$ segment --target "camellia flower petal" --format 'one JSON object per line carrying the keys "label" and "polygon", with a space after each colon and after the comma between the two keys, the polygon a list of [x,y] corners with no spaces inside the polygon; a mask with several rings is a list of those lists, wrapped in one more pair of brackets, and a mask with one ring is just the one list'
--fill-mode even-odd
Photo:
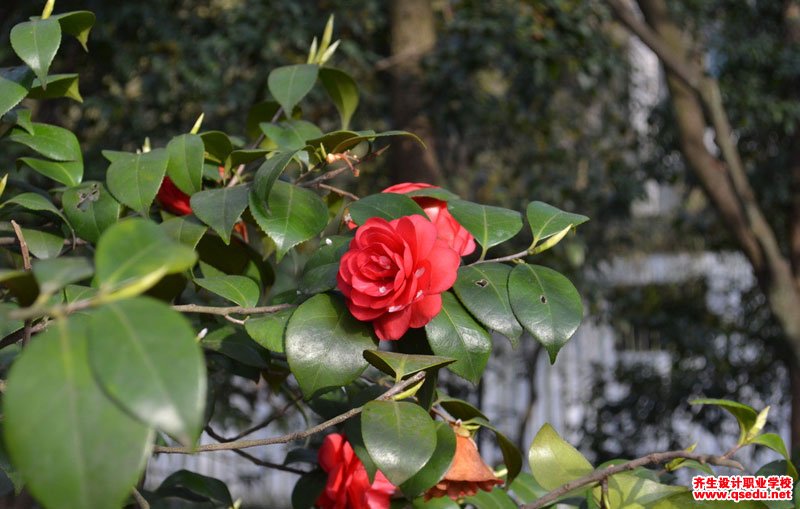
{"label": "camellia flower petal", "polygon": [[190,204],[190,197],[176,186],[169,177],[164,177],[156,197],[163,208],[172,213],[178,215],[189,215],[192,211]]}
{"label": "camellia flower petal", "polygon": [[460,261],[459,255],[438,237],[436,227],[429,221],[418,214],[389,221],[379,218],[370,218],[358,229],[349,249],[342,257],[337,276],[338,286],[346,298],[348,308],[354,317],[363,321],[372,321],[377,336],[383,340],[395,340],[401,338],[409,328],[424,327],[441,309],[442,302],[440,294],[450,288],[455,281]]}
{"label": "camellia flower petal", "polygon": [[[449,246],[462,256],[471,254],[476,248],[474,238],[448,211],[446,202],[432,197],[416,196],[412,198],[425,212],[437,229],[439,237],[446,241]],[[404,194],[421,189],[435,189],[439,187],[424,183],[402,183],[385,188],[382,193],[389,193]]]}
{"label": "camellia flower petal", "polygon": [[355,454],[350,444],[342,434],[335,433],[326,436],[318,454],[318,460],[321,467],[329,475],[325,488],[316,501],[316,505],[321,509],[388,509],[390,505],[390,498],[397,488],[378,470],[371,485],[366,470],[362,463]]}
{"label": "camellia flower petal", "polygon": [[503,483],[484,462],[480,456],[475,443],[469,435],[468,431],[456,426],[454,430],[456,434],[456,450],[450,468],[442,479],[425,493],[425,501],[438,497],[447,496],[454,500],[464,497],[475,495],[479,490],[490,491],[496,486]]}

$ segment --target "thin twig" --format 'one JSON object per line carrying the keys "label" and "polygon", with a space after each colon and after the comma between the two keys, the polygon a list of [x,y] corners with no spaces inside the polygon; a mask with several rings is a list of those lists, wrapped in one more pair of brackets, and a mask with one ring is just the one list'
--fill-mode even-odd
{"label": "thin twig", "polygon": [[188,313],[209,314],[224,316],[235,314],[267,314],[276,312],[293,307],[293,305],[287,304],[282,304],[270,306],[252,307],[245,307],[235,306],[223,307],[205,306],[193,304],[184,304],[182,305],[173,305],[171,308],[177,311]]}
{"label": "thin twig", "polygon": [[526,250],[510,255],[505,256],[492,259],[488,259],[478,260],[467,265],[467,266],[471,266],[485,263],[498,262],[503,262],[512,261],[526,257],[531,255],[530,249],[526,249]]}
{"label": "thin twig", "polygon": [[609,467],[602,470],[597,470],[587,475],[569,482],[550,492],[530,504],[523,505],[520,509],[539,509],[551,504],[564,495],[578,488],[600,482],[616,474],[628,471],[651,464],[660,464],[678,458],[692,459],[703,464],[708,464],[744,470],[743,466],[739,463],[723,456],[707,455],[691,453],[685,450],[678,450],[658,453],[654,453],[620,464]]}
{"label": "thin twig", "polygon": [[141,509],[150,509],[150,505],[140,492],[135,488],[133,488],[132,493],[133,496],[140,508]]}
{"label": "thin twig", "polygon": [[[306,471],[294,468],[260,459],[244,451],[234,449],[233,452],[238,455],[257,465],[300,475],[306,474]],[[205,431],[207,434],[219,442],[225,442],[224,437],[216,433],[210,426],[206,426]]]}
{"label": "thin twig", "polygon": [[[8,335],[0,340],[0,349],[4,348],[12,344],[16,343],[22,339],[25,333],[25,328],[16,331]],[[33,325],[29,329],[30,335],[35,334],[42,331],[47,327],[49,323],[47,321],[43,321]]]}
{"label": "thin twig", "polygon": [[[195,449],[186,447],[154,446],[153,453],[192,454],[198,452],[244,449],[254,447],[292,442],[306,438],[344,421],[362,412],[363,406],[350,410],[338,416],[305,430],[270,438],[201,445]],[[426,373],[422,371],[413,376],[400,382],[373,401],[385,401],[404,391],[408,387],[413,385],[424,379]]]}
{"label": "thin twig", "polygon": [[233,437],[227,438],[220,436],[219,438],[215,437],[218,441],[227,443],[236,441],[255,432],[267,427],[276,420],[284,416],[288,411],[292,407],[302,398],[296,397],[279,410],[269,416],[260,423],[242,431]]}
{"label": "thin twig", "polygon": [[[21,229],[17,221],[11,220],[11,224],[13,228],[19,243],[22,257],[23,259],[23,266],[26,271],[30,271],[32,267],[28,246]],[[22,340],[23,346],[26,346],[30,340],[31,336],[31,330],[32,320],[29,318],[24,321]]]}
{"label": "thin twig", "polygon": [[[231,179],[228,183],[226,187],[230,188],[236,185],[241,178],[243,174],[246,165],[243,163],[238,166],[238,167]],[[257,139],[250,147],[252,149],[258,148],[258,147],[265,138],[265,135],[262,133]]]}
{"label": "thin twig", "polygon": [[336,187],[327,184],[321,183],[317,183],[317,187],[328,190],[335,193],[345,197],[349,198],[354,201],[358,201],[359,197],[354,194]]}

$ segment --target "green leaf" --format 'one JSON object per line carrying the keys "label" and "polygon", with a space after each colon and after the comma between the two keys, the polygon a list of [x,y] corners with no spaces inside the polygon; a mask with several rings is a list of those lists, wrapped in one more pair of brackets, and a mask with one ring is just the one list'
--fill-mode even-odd
{"label": "green leaf", "polygon": [[11,459],[26,481],[26,488],[48,509],[102,509],[121,506],[140,476],[149,453],[152,431],[126,414],[106,396],[96,384],[88,363],[85,321],[76,316],[53,324],[25,349],[12,366],[4,399],[4,435]]}
{"label": "green leaf", "polygon": [[197,219],[191,216],[177,216],[167,220],[159,225],[167,234],[171,238],[193,249],[197,246],[200,240],[207,230],[206,226],[198,222]]}
{"label": "green leaf", "polygon": [[101,293],[108,294],[112,292],[118,298],[135,295],[149,289],[165,275],[186,270],[193,266],[196,260],[196,254],[193,250],[170,239],[165,232],[154,223],[140,218],[130,218],[117,223],[107,229],[98,241],[95,258],[96,268],[96,277]]}
{"label": "green leaf", "polygon": [[411,215],[420,215],[428,219],[426,214],[418,204],[410,198],[402,194],[388,193],[380,193],[367,196],[352,203],[349,208],[349,212],[352,219],[356,224],[361,225],[365,223],[369,218],[376,217],[382,218],[388,221],[401,217]]}
{"label": "green leaf", "polygon": [[423,497],[420,497],[412,501],[412,509],[460,509],[460,505],[448,497],[435,498],[425,501]]}
{"label": "green leaf", "polygon": [[208,190],[199,192],[193,195],[190,200],[191,208],[196,216],[220,235],[225,243],[230,245],[231,231],[243,212],[247,208],[249,191],[248,186],[235,186]]}
{"label": "green leaf", "polygon": [[263,204],[254,202],[251,195],[251,212],[262,230],[272,239],[276,246],[276,256],[278,263],[288,251],[297,244],[310,239],[320,233],[327,224],[328,215],[326,206],[318,196],[313,192],[295,185],[280,181],[275,181],[269,196],[269,210],[263,210]]}
{"label": "green leaf", "polygon": [[463,400],[443,395],[440,395],[436,403],[440,405],[451,415],[457,419],[465,421],[478,417],[488,421],[488,418],[477,408],[471,404]]}
{"label": "green leaf", "polygon": [[229,155],[228,162],[231,167],[236,167],[240,165],[249,163],[265,157],[269,151],[265,149],[241,149],[239,150],[235,150]]}
{"label": "green leaf", "polygon": [[64,239],[63,237],[46,232],[28,229],[21,229],[29,250],[34,257],[41,259],[54,258],[60,254],[64,247]]}
{"label": "green leaf", "polygon": [[395,485],[400,485],[408,480],[423,468],[435,452],[437,437],[437,429],[434,422],[424,409],[413,403],[389,401],[371,401],[365,405],[361,415],[363,439],[370,456],[380,471]]}
{"label": "green leaf", "polygon": [[323,491],[326,485],[328,477],[327,473],[320,470],[315,470],[301,476],[295,485],[291,497],[292,509],[313,509],[317,499]]}
{"label": "green leaf", "polygon": [[46,78],[45,86],[37,79],[31,84],[32,88],[28,94],[28,98],[33,99],[53,99],[65,97],[76,101],[82,103],[83,99],[80,93],[79,86],[79,74],[59,74],[57,75],[51,75]]}
{"label": "green leaf", "polygon": [[326,153],[332,153],[336,147],[346,140],[360,136],[358,132],[347,130],[337,130],[325,134],[318,138],[307,140],[308,145],[316,149],[320,147],[324,148]]}
{"label": "green leaf", "polygon": [[116,159],[109,166],[107,172],[107,187],[117,200],[135,210],[143,216],[147,218],[149,209],[157,194],[167,169],[168,155],[165,149],[156,149],[146,153],[126,154]]}
{"label": "green leaf", "polygon": [[58,20],[61,26],[61,30],[65,33],[74,36],[79,42],[85,51],[88,51],[87,44],[89,35],[96,19],[94,14],[89,11],[73,11],[50,16],[50,19],[54,19]]}
{"label": "green leaf", "polygon": [[[186,470],[180,470],[168,476],[161,484],[156,491],[157,495],[165,497],[174,497],[187,498],[194,501],[198,497],[205,501],[213,502],[225,507],[229,507],[233,506],[233,501],[230,493],[225,483],[217,479]],[[187,496],[187,491],[190,496]]]}
{"label": "green leaf", "polygon": [[359,99],[359,93],[357,85],[351,76],[344,71],[334,68],[321,68],[319,71],[319,77],[324,87],[334,103],[339,113],[342,124],[342,129],[347,129],[351,118],[358,105]]}
{"label": "green leaf", "polygon": [[535,481],[546,490],[551,491],[570,481],[591,473],[594,469],[584,456],[571,445],[562,439],[554,429],[548,424],[544,424],[535,437],[528,453],[529,464]]}
{"label": "green leaf", "polygon": [[492,338],[469,314],[461,305],[453,294],[446,292],[442,294],[442,311],[425,326],[428,341],[434,354],[457,359],[455,363],[448,366],[449,370],[475,384],[480,380],[492,350]]}
{"label": "green leaf", "polygon": [[215,277],[201,278],[193,280],[196,284],[208,290],[213,293],[233,302],[242,307],[253,307],[257,304],[260,294],[260,290],[257,284],[246,276],[228,275]]}
{"label": "green leaf", "polygon": [[97,242],[103,232],[118,221],[121,211],[121,205],[108,191],[103,184],[96,182],[86,182],[78,186],[65,190],[62,196],[62,202],[64,213],[74,227],[76,232],[80,237],[93,243]]}
{"label": "green leaf", "polygon": [[348,384],[357,378],[368,365],[362,354],[364,350],[373,348],[376,341],[370,324],[360,322],[351,316],[340,299],[327,294],[318,294],[300,305],[289,320],[285,335],[285,350],[290,369],[297,379],[303,393],[307,399],[324,389]]}
{"label": "green leaf", "polygon": [[290,116],[296,104],[306,95],[311,91],[317,78],[319,68],[317,65],[302,64],[287,66],[277,68],[271,71],[268,77],[268,89],[273,96],[281,106],[287,116]]}
{"label": "green leaf", "polygon": [[331,153],[342,153],[364,141],[374,141],[375,139],[387,137],[410,137],[424,148],[425,148],[424,142],[416,135],[410,132],[398,130],[392,130],[379,133],[359,131],[357,137],[350,137],[344,140],[332,149]]}
{"label": "green leaf", "polygon": [[494,425],[486,419],[481,417],[475,417],[465,422],[472,423],[477,423],[495,433],[499,446],[503,455],[503,459],[507,470],[507,482],[513,481],[521,471],[523,459],[522,454],[514,443]]}
{"label": "green leaf", "polygon": [[32,271],[40,289],[40,293],[44,295],[50,295],[69,284],[74,283],[89,278],[93,274],[94,270],[89,260],[85,258],[73,257],[62,257],[46,260],[36,260],[32,265]]}
{"label": "green leaf", "polygon": [[201,137],[194,134],[184,134],[172,139],[167,146],[168,160],[166,173],[177,187],[187,195],[191,195],[201,190],[205,148]]}
{"label": "green leaf", "polygon": [[32,133],[21,128],[14,128],[7,139],[27,146],[38,153],[48,158],[58,161],[76,161],[82,165],[82,156],[77,138],[71,131],[60,127],[41,123],[31,123]]}
{"label": "green leaf", "polygon": [[301,120],[290,119],[279,123],[264,123],[260,124],[261,131],[282,150],[287,151],[296,151],[303,148],[307,145],[307,140],[320,137],[323,134],[317,126],[309,122]]}
{"label": "green leaf", "polygon": [[251,201],[260,204],[259,210],[269,211],[269,207],[268,198],[275,182],[292,160],[297,151],[290,151],[286,152],[281,152],[266,160],[258,169],[254,177],[254,183],[251,192]]}
{"label": "green leaf", "polygon": [[710,405],[719,406],[733,415],[736,419],[740,428],[740,433],[739,444],[744,443],[744,439],[748,431],[755,425],[758,414],[753,408],[747,405],[734,401],[724,399],[700,398],[689,401],[693,405]]}
{"label": "green leaf", "polygon": [[280,105],[274,101],[268,100],[257,103],[251,107],[248,113],[246,121],[246,133],[248,137],[256,138],[262,133],[258,125],[263,122],[268,122],[272,120],[280,107]]}
{"label": "green leaf", "polygon": [[6,302],[0,302],[0,338],[3,338],[13,333],[18,330],[23,328],[24,324],[23,320],[12,320],[7,318],[7,313],[20,308],[16,303]]}
{"label": "green leaf", "polygon": [[[631,473],[621,473],[608,478],[608,497],[609,507],[623,507],[633,509],[649,509],[659,501],[675,495],[687,492],[687,488],[680,486],[670,486],[639,477]],[[594,500],[599,503],[600,499],[601,487],[596,487],[593,491]]]}
{"label": "green leaf", "polygon": [[49,199],[37,193],[29,192],[31,193],[22,193],[11,198],[5,202],[2,206],[13,204],[18,205],[28,210],[40,212],[48,212],[53,214],[62,219],[65,223],[69,224],[66,218],[53,204]]}
{"label": "green leaf", "polygon": [[338,286],[336,279],[341,257],[348,248],[351,238],[343,236],[327,236],[324,241],[306,262],[299,286],[300,291],[307,294],[315,294],[334,289]]}
{"label": "green leaf", "polygon": [[365,359],[372,365],[383,372],[394,376],[398,380],[418,372],[433,368],[439,368],[455,362],[456,359],[431,355],[406,354],[377,350],[365,350],[363,354]]}
{"label": "green leaf", "polygon": [[527,504],[532,502],[548,493],[548,491],[538,484],[532,475],[526,472],[520,472],[514,480],[508,487],[521,502]]}
{"label": "green leaf", "polygon": [[17,168],[19,169],[24,165],[49,178],[67,186],[77,186],[81,182],[83,175],[83,163],[78,161],[53,161],[24,157],[17,160]]}
{"label": "green leaf", "polygon": [[515,348],[523,331],[512,310],[508,295],[508,278],[512,268],[507,265],[496,263],[489,263],[478,265],[461,267],[458,272],[458,277],[454,285],[453,289],[461,302],[472,314],[477,320],[487,327],[496,331],[507,337]]}
{"label": "green leaf", "polygon": [[785,458],[787,465],[787,474],[791,476],[796,482],[798,479],[798,473],[793,463],[783,440],[780,436],[774,433],[765,433],[755,437],[750,440],[750,443],[764,446],[777,452]]}
{"label": "green leaf", "polygon": [[530,202],[527,208],[526,214],[533,236],[533,246],[546,239],[561,232],[570,227],[575,227],[588,221],[588,217],[583,215],[565,212],[548,204],[538,201]]}
{"label": "green leaf", "polygon": [[456,436],[449,424],[439,421],[435,421],[436,433],[436,446],[433,453],[422,469],[399,486],[402,492],[409,498],[417,497],[440,481],[448,470],[452,462],[456,446]]}
{"label": "green leaf", "polygon": [[28,89],[32,86],[32,75],[26,66],[20,66],[20,67],[0,69],[0,118],[11,110],[23,100],[28,93]]}
{"label": "green leaf", "polygon": [[471,504],[477,509],[518,509],[517,505],[503,489],[499,488],[495,488],[490,492],[479,490],[475,495],[465,498],[464,501]]}
{"label": "green leaf", "polygon": [[220,131],[208,131],[200,134],[200,136],[203,141],[207,158],[219,164],[223,164],[233,150],[233,146],[229,137],[224,133]]}
{"label": "green leaf", "polygon": [[475,239],[482,247],[484,254],[488,248],[499,244],[515,236],[522,228],[521,214],[515,211],[503,208],[478,204],[462,200],[450,200],[448,204],[448,209],[456,220],[473,235]]}
{"label": "green leaf", "polygon": [[295,310],[290,308],[273,313],[253,318],[246,319],[245,328],[249,336],[260,345],[270,351],[278,353],[284,353],[284,333],[290,317]]}
{"label": "green leaf", "polygon": [[262,349],[260,346],[239,330],[231,326],[224,326],[207,334],[201,341],[201,345],[208,350],[214,351],[233,359],[242,364],[264,370],[269,369],[269,365],[267,362],[269,356],[267,351]]}
{"label": "green leaf", "polygon": [[188,447],[199,437],[203,423],[206,394],[206,370],[201,350],[195,340],[195,335],[189,323],[182,315],[163,303],[149,298],[139,297],[104,305],[91,313],[89,332],[89,360],[96,378],[107,394],[125,409],[144,423],[166,432]]}
{"label": "green leaf", "polygon": [[528,332],[547,349],[552,364],[554,362],[559,351],[573,335],[581,323],[583,312],[582,302],[576,289],[568,279],[554,270],[538,265],[520,264],[513,269],[509,277],[508,287],[511,306],[518,320]]}
{"label": "green leaf", "polygon": [[409,197],[428,197],[437,199],[446,202],[460,199],[459,196],[445,189],[437,187],[432,187],[428,188],[422,188],[407,192],[402,194]]}
{"label": "green leaf", "polygon": [[64,287],[64,298],[67,303],[71,303],[80,300],[89,299],[97,295],[97,289],[90,287],[70,284]]}
{"label": "green leaf", "polygon": [[51,19],[38,19],[18,24],[13,27],[10,34],[10,42],[15,52],[34,72],[40,81],[44,81],[47,75],[50,66],[59,48],[61,41],[61,26],[57,20]]}

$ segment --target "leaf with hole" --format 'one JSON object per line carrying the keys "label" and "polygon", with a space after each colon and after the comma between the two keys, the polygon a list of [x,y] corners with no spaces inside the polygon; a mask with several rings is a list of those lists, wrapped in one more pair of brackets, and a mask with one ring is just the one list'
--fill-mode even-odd
{"label": "leaf with hole", "polygon": [[582,321],[583,308],[580,296],[570,281],[561,274],[549,268],[537,265],[520,264],[513,269],[509,277],[508,287],[511,306],[521,325],[538,341],[543,345],[548,352],[552,364],[554,362],[559,351],[573,335]]}
{"label": "leaf with hole", "polygon": [[461,267],[458,272],[458,277],[454,285],[453,289],[461,302],[472,314],[477,320],[487,327],[501,333],[511,341],[512,345],[516,347],[523,330],[512,310],[508,294],[508,278],[512,268],[507,265],[496,263],[486,263],[477,265]]}
{"label": "leaf with hole", "polygon": [[62,195],[62,205],[66,216],[75,229],[78,236],[92,243],[96,243],[103,232],[118,221],[121,211],[121,205],[108,191],[102,183],[96,182],[86,182],[81,185],[69,188]]}

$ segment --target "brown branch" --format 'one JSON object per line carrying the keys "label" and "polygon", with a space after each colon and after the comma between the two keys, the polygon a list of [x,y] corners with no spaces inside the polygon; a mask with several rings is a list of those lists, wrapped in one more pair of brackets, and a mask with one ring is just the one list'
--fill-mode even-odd
{"label": "brown branch", "polygon": [[[17,221],[11,220],[11,224],[18,240],[23,260],[23,266],[26,271],[31,271],[32,266],[28,246],[21,229]],[[32,320],[28,318],[24,322],[24,326],[22,332],[22,342],[23,346],[26,346],[30,340],[31,336],[31,332]]]}
{"label": "brown branch", "polygon": [[[306,438],[344,421],[358,414],[363,410],[363,406],[352,409],[338,416],[303,431],[295,432],[271,438],[201,445],[195,449],[186,447],[154,446],[153,452],[158,453],[189,454],[212,451],[244,449],[254,447],[286,443]],[[409,387],[424,379],[426,373],[422,371],[409,378],[400,382],[373,401],[385,401],[402,392]]]}
{"label": "brown branch", "polygon": [[227,438],[220,436],[214,438],[221,442],[225,442],[225,443],[237,441],[244,437],[269,426],[274,421],[286,415],[289,409],[296,405],[301,397],[298,397],[290,401],[282,408],[269,416],[260,423],[242,431],[233,437]]}
{"label": "brown branch", "polygon": [[133,488],[132,493],[133,497],[141,509],[150,509],[150,505],[140,492],[135,488]]}
{"label": "brown branch", "polygon": [[273,313],[295,306],[288,304],[282,304],[270,306],[252,307],[245,307],[235,306],[223,307],[207,306],[192,304],[184,304],[182,305],[173,305],[172,309],[180,312],[202,314],[208,314],[219,315],[225,317],[232,314],[266,314]]}
{"label": "brown branch", "polygon": [[[244,451],[235,449],[231,451],[258,466],[261,466],[295,474],[302,475],[307,473],[306,471],[294,468],[260,459]],[[220,435],[215,432],[210,426],[206,426],[204,430],[210,436],[219,442],[223,443],[227,441]]]}
{"label": "brown branch", "polygon": [[318,183],[316,187],[323,189],[325,189],[345,197],[349,198],[354,201],[358,201],[359,197],[354,194],[336,187],[326,184],[322,183]]}
{"label": "brown branch", "polygon": [[705,464],[715,465],[744,470],[743,466],[739,463],[723,456],[707,455],[691,453],[685,450],[678,450],[658,453],[654,453],[620,464],[609,467],[602,470],[597,470],[589,474],[569,482],[551,491],[542,497],[531,503],[523,505],[520,509],[539,509],[551,504],[564,495],[576,489],[603,481],[614,475],[652,464],[660,464],[678,458],[690,459]]}
{"label": "brown branch", "polygon": [[[19,341],[24,338],[25,332],[25,328],[22,328],[8,335],[0,340],[0,349],[4,348]],[[28,332],[32,335],[42,331],[48,326],[48,322],[44,321],[30,326]]]}

